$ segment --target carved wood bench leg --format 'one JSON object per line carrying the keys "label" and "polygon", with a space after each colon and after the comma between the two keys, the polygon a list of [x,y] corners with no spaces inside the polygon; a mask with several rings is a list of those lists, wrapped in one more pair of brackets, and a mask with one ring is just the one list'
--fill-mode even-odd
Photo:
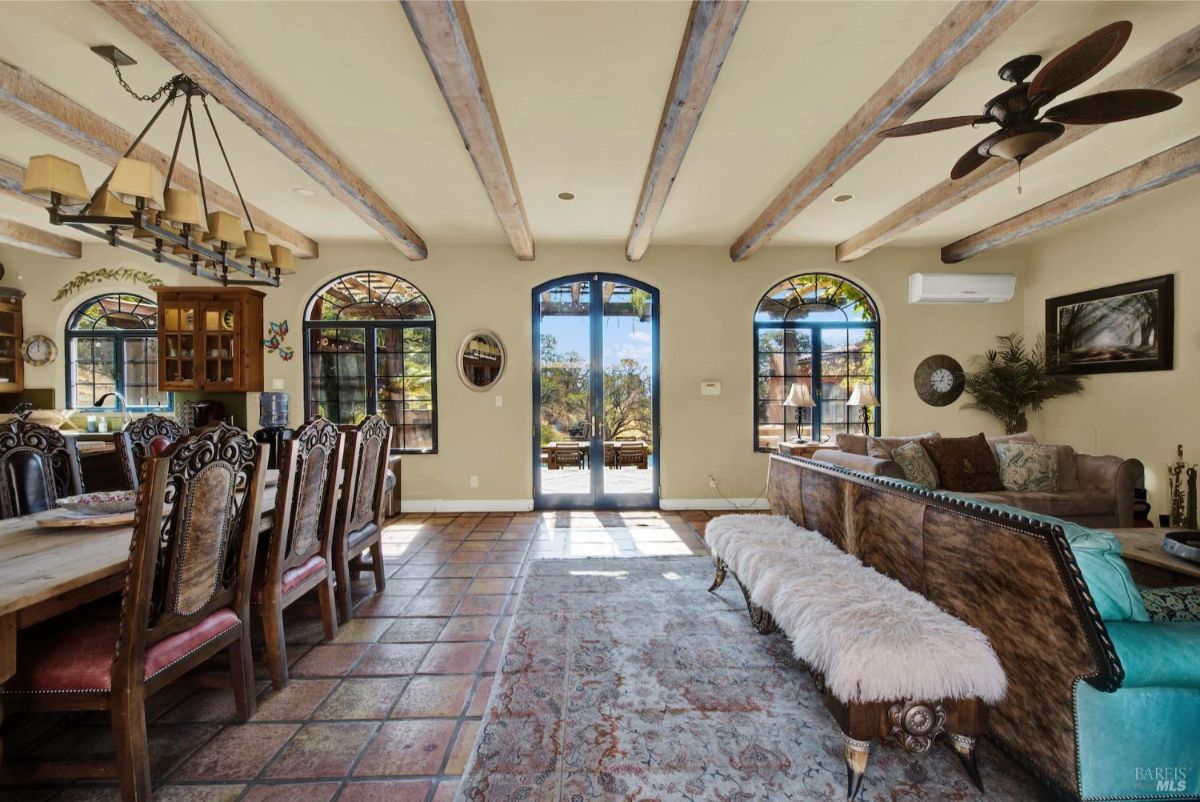
{"label": "carved wood bench leg", "polygon": [[972,782],[981,793],[985,793],[978,765],[976,753],[976,738],[951,733],[947,734],[951,746],[959,759]]}
{"label": "carved wood bench leg", "polygon": [[727,567],[723,560],[714,557],[715,575],[713,582],[708,591],[713,592],[719,588],[725,581],[727,573]]}
{"label": "carved wood bench leg", "polygon": [[858,794],[867,769],[870,755],[870,741],[866,741],[855,739],[843,733],[844,752],[847,769],[847,802],[853,802]]}
{"label": "carved wood bench leg", "polygon": [[766,635],[778,632],[780,628],[769,612],[752,601],[750,593],[748,589],[735,574],[732,575],[741,589],[746,603],[752,625],[759,634]]}

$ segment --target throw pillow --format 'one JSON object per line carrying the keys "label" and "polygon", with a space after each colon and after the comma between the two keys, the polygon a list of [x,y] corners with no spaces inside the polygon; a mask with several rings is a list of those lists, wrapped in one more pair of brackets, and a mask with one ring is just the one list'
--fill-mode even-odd
{"label": "throw pillow", "polygon": [[1056,447],[1029,443],[1002,443],[995,444],[1001,482],[1006,490],[1024,492],[1055,492],[1058,488],[1058,452]]}
{"label": "throw pillow", "polygon": [[1141,594],[1152,622],[1177,622],[1181,621],[1200,622],[1200,587],[1194,586],[1182,586],[1184,587],[1166,588],[1142,589]]}
{"label": "throw pillow", "polygon": [[996,453],[996,446],[1001,443],[1037,443],[1035,436],[1028,432],[1022,432],[1020,433],[988,437],[987,441],[994,454]]}
{"label": "throw pillow", "polygon": [[916,443],[925,438],[938,438],[942,435],[935,431],[922,434],[896,437],[867,437],[867,455],[879,459],[893,460],[893,451],[898,447],[910,443]]}
{"label": "throw pillow", "polygon": [[868,438],[866,435],[854,434],[841,432],[836,434],[835,439],[836,444],[839,450],[847,453],[863,455],[869,454],[867,448]]}
{"label": "throw pillow", "polygon": [[971,437],[949,438],[925,438],[920,441],[936,468],[941,487],[947,490],[959,492],[985,492],[1003,489],[995,457],[983,433]]}
{"label": "throw pillow", "polygon": [[912,442],[897,447],[891,451],[892,458],[902,469],[908,481],[915,483],[929,489],[937,489],[939,482],[936,467],[923,447],[917,442]]}

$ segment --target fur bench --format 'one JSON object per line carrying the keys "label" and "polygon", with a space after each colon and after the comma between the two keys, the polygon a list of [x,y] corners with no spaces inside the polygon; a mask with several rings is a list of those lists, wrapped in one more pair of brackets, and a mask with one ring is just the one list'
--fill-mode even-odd
{"label": "fur bench", "polygon": [[865,565],[816,532],[798,527],[783,516],[727,515],[709,522],[705,536],[717,569],[711,591],[718,589],[729,572],[741,588],[755,628],[764,635],[781,630],[791,639],[794,655],[812,670],[825,701],[843,731],[848,772],[848,801],[856,796],[868,763],[870,742],[875,737],[894,737],[909,752],[925,752],[943,732],[976,786],[982,788],[975,757],[975,739],[986,729],[986,705],[1004,699],[1006,684],[1003,669],[984,635],[896,581]]}

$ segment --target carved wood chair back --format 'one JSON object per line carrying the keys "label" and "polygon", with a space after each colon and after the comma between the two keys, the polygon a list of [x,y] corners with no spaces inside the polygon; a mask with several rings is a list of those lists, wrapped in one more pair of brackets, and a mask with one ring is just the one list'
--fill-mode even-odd
{"label": "carved wood chair back", "polygon": [[372,415],[356,426],[345,425],[340,428],[348,435],[344,454],[347,464],[343,480],[339,531],[353,541],[360,538],[365,528],[381,526],[385,515],[383,495],[392,434],[391,428],[385,419],[378,415]]}
{"label": "carved wood chair back", "polygon": [[167,446],[179,440],[185,432],[184,428],[174,420],[155,414],[149,414],[142,418],[131,422],[121,431],[113,435],[119,461],[130,488],[136,490],[139,486],[141,466],[146,457],[159,453]]}
{"label": "carved wood chair back", "polygon": [[330,562],[333,530],[338,497],[337,478],[346,436],[331,421],[317,417],[309,420],[295,431],[293,438],[285,443],[276,494],[275,513],[268,556],[267,573],[269,583],[278,584],[284,572],[303,564],[316,554]]}
{"label": "carved wood chair back", "polygon": [[0,490],[0,518],[9,518],[47,510],[56,507],[58,498],[83,493],[81,469],[75,440],[54,429],[20,419],[0,425],[0,474],[3,486]]}

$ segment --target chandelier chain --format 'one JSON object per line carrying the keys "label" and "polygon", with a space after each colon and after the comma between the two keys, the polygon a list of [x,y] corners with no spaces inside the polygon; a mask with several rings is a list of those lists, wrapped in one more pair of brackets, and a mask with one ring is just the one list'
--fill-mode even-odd
{"label": "chandelier chain", "polygon": [[177,77],[173,77],[156,90],[153,94],[141,94],[135,91],[124,78],[119,65],[114,62],[113,65],[114,71],[120,85],[126,92],[139,101],[148,102],[156,102],[162,98],[177,82]]}

